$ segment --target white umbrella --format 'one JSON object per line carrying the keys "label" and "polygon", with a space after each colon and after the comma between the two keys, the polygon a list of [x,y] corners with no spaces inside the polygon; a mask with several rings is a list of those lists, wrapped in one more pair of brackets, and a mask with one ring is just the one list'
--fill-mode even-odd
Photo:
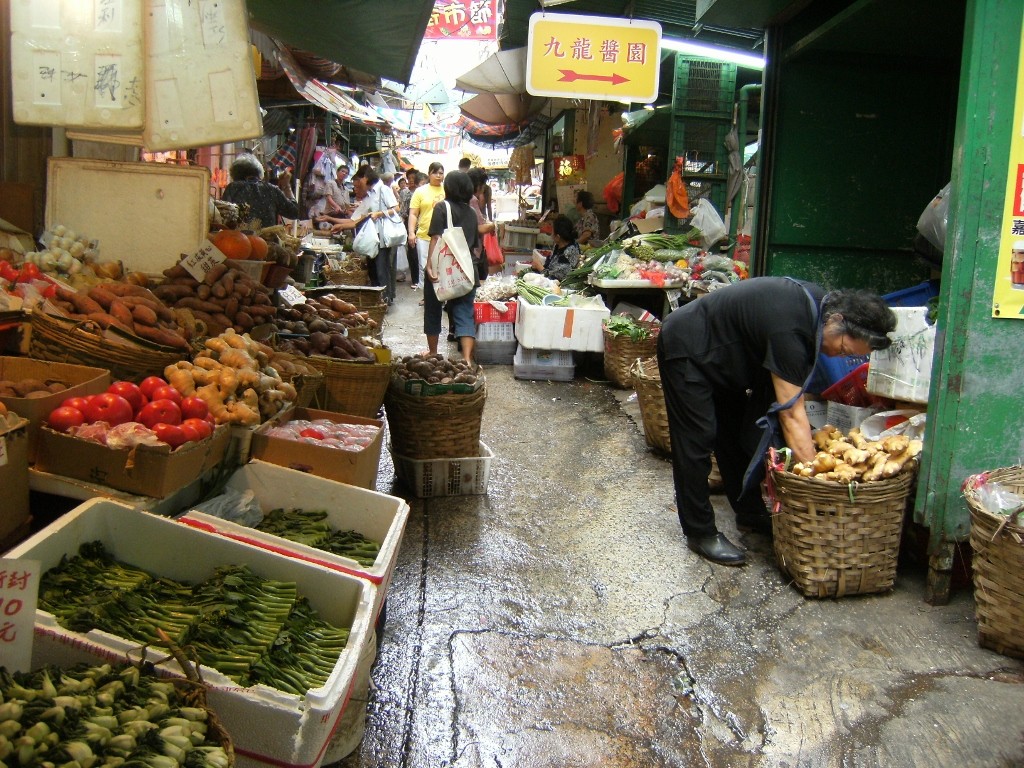
{"label": "white umbrella", "polygon": [[526,55],[527,49],[525,47],[497,52],[481,63],[456,79],[456,88],[468,92],[502,94],[522,94],[526,92],[525,78],[526,74]]}

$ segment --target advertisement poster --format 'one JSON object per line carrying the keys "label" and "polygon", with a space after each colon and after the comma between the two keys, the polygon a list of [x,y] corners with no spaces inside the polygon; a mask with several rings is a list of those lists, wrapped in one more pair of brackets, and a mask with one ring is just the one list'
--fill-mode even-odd
{"label": "advertisement poster", "polygon": [[424,40],[460,39],[465,40],[497,40],[497,0],[435,0],[434,8],[424,34]]}
{"label": "advertisement poster", "polygon": [[1016,83],[1014,116],[1009,158],[1007,186],[1000,235],[998,258],[993,300],[992,317],[1024,319],[1024,46],[1021,46]]}

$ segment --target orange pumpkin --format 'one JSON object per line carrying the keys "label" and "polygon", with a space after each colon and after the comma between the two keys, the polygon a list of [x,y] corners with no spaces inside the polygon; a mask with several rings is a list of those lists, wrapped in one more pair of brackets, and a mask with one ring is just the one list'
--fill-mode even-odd
{"label": "orange pumpkin", "polygon": [[225,229],[216,233],[213,238],[213,243],[227,258],[238,260],[248,260],[252,252],[252,244],[247,236],[239,230]]}
{"label": "orange pumpkin", "polygon": [[253,234],[246,234],[250,242],[252,247],[250,259],[260,261],[264,261],[268,251],[268,243],[260,236]]}

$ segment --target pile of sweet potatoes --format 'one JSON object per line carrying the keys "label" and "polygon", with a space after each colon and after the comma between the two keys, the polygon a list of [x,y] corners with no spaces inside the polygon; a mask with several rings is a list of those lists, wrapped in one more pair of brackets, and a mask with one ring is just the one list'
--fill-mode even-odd
{"label": "pile of sweet potatoes", "polygon": [[70,318],[88,322],[104,329],[114,327],[149,341],[165,346],[186,350],[190,349],[189,343],[178,326],[174,312],[165,305],[148,288],[125,282],[109,282],[95,285],[84,291],[76,291],[58,287],[52,302]]}

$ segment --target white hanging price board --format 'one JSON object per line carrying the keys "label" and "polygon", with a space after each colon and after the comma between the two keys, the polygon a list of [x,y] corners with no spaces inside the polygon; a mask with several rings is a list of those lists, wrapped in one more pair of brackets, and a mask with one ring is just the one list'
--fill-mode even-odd
{"label": "white hanging price board", "polygon": [[215,266],[225,261],[226,256],[211,243],[206,243],[192,254],[184,257],[180,263],[196,280],[202,282],[209,271]]}

